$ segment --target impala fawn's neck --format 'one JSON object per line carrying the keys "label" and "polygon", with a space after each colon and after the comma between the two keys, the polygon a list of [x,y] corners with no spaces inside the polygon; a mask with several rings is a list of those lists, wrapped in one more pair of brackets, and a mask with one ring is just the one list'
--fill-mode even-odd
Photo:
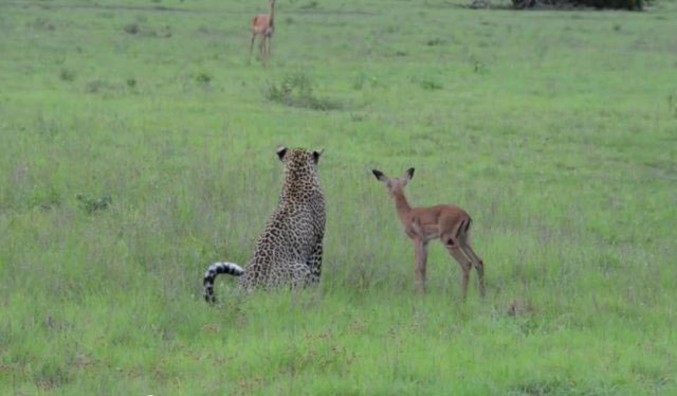
{"label": "impala fawn's neck", "polygon": [[395,201],[396,209],[402,223],[405,225],[407,224],[407,217],[411,211],[411,207],[408,203],[403,191],[400,189],[392,192]]}
{"label": "impala fawn's neck", "polygon": [[271,2],[269,6],[268,22],[268,26],[272,27],[274,23],[274,2]]}

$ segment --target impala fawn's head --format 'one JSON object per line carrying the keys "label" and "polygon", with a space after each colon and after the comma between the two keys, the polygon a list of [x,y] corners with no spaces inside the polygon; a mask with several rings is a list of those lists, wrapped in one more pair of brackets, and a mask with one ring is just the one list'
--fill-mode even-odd
{"label": "impala fawn's head", "polygon": [[372,172],[375,176],[380,182],[384,183],[389,193],[393,196],[398,193],[402,193],[404,188],[413,177],[415,168],[409,168],[402,177],[390,179],[384,174],[378,170],[372,170]]}

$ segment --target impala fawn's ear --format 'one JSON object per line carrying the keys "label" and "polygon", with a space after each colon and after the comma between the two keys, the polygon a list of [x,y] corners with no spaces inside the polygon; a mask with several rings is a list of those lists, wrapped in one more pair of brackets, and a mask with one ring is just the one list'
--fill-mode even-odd
{"label": "impala fawn's ear", "polygon": [[285,155],[288,149],[284,146],[279,146],[276,151],[277,154],[280,160],[283,161]]}
{"label": "impala fawn's ear", "polygon": [[325,149],[321,149],[313,151],[313,159],[315,164],[317,164],[319,161],[321,155],[323,154],[324,150]]}
{"label": "impala fawn's ear", "polygon": [[409,180],[411,180],[413,177],[415,169],[413,168],[409,168],[406,172],[406,178]]}
{"label": "impala fawn's ear", "polygon": [[377,179],[378,180],[382,182],[387,183],[389,180],[383,173],[378,170],[372,170],[372,172]]}

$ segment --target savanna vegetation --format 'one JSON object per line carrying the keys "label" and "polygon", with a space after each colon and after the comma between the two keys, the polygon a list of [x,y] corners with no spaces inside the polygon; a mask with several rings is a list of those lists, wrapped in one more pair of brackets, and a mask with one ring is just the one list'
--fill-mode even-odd
{"label": "savanna vegetation", "polygon": [[[473,10],[445,1],[278,0],[270,67],[248,60],[250,17],[266,10],[266,1],[2,0],[0,8],[0,394],[25,395],[56,394],[186,395],[241,394],[514,394],[677,394],[677,268],[674,255],[677,230],[677,2],[660,0],[641,13],[585,10],[513,12],[506,0],[503,9]],[[293,293],[282,291],[236,296],[232,277],[218,278],[219,305],[210,308],[202,299],[201,280],[205,266],[220,259],[246,264],[255,240],[276,204],[283,173],[274,151],[278,144],[326,149],[319,167],[328,210],[323,278],[320,287]],[[474,273],[466,303],[460,303],[460,268],[439,243],[430,245],[428,294],[418,297],[413,290],[413,247],[401,230],[391,199],[369,171],[375,168],[397,177],[413,166],[417,172],[406,191],[412,204],[457,203],[473,215],[473,248],[485,261],[487,297],[480,299]]]}

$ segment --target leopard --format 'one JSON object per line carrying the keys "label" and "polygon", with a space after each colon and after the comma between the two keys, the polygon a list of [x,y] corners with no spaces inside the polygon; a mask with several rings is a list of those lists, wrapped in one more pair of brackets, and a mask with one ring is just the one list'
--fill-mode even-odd
{"label": "leopard", "polygon": [[301,148],[289,149],[285,146],[279,146],[276,151],[278,158],[284,165],[284,180],[277,206],[255,244],[254,252],[244,269],[233,262],[217,262],[208,266],[203,279],[204,297],[207,303],[212,304],[217,303],[213,287],[218,274],[228,274],[238,277],[237,289],[248,291],[255,289],[287,286],[294,289],[319,284],[322,271],[323,245],[326,222],[325,196],[319,182],[318,171],[318,163],[324,150],[308,150]]}

